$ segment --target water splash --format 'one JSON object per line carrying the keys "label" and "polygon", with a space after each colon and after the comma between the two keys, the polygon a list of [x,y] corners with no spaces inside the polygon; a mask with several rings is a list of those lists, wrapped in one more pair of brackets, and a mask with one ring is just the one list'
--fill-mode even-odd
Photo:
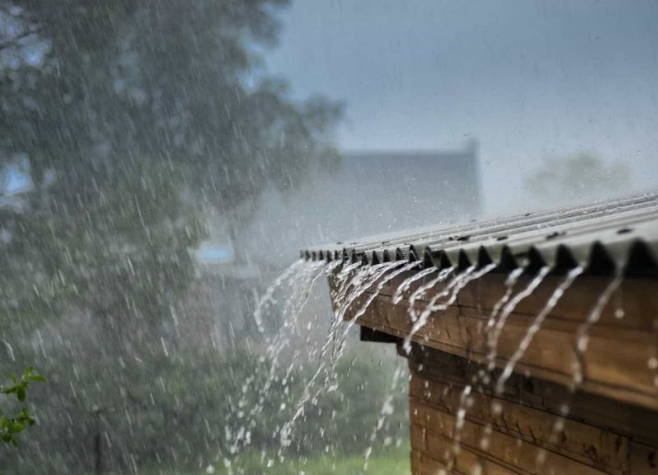
{"label": "water splash", "polygon": [[[322,348],[321,353],[323,362],[328,347],[332,347],[332,359],[335,358],[337,348],[341,339],[337,336],[338,327],[344,322],[345,316],[350,307],[380,279],[390,270],[404,264],[403,260],[358,268],[343,284],[344,288],[339,294],[335,304],[336,308],[333,321],[330,329],[329,336]],[[388,280],[386,280],[378,286],[376,291],[372,299],[379,293]],[[349,329],[344,332],[346,334]]]}
{"label": "water splash", "polygon": [[[364,315],[367,309],[381,292],[386,284],[391,281],[399,275],[421,265],[421,261],[416,261],[405,264],[404,261],[392,262],[379,277],[379,282],[371,294],[362,305],[347,322],[341,336],[334,347],[335,351],[332,355],[330,369],[328,375],[329,380],[336,377],[335,367],[344,352],[348,334],[351,329],[356,323],[360,317]],[[335,390],[337,384],[325,384],[328,390]],[[384,275],[392,270],[391,274]]]}
{"label": "water splash", "polygon": [[[450,296],[446,302],[437,303],[441,296],[440,294],[431,299],[423,313],[427,312],[444,311],[455,303],[460,291],[471,282],[479,279],[497,267],[497,264],[492,263],[477,271],[475,271],[475,266],[471,266],[465,270],[458,282],[456,282],[451,291]],[[423,316],[421,313],[421,319]]]}
{"label": "water splash", "polygon": [[[524,270],[520,269],[516,269],[509,275],[506,283],[507,289],[505,293],[498,303],[502,310],[493,309],[501,312],[500,318],[495,322],[495,315],[493,311],[490,320],[496,323],[491,325],[494,330],[489,332],[488,344],[489,350],[487,356],[487,369],[491,372],[495,370],[498,351],[498,343],[503,330],[508,319],[519,303],[532,294],[538,288],[550,271],[550,267],[543,266],[525,288],[512,297],[513,289]],[[492,413],[496,413],[499,409],[500,405],[494,400],[492,403]],[[481,446],[487,446],[489,442],[488,436],[485,436],[481,442]],[[489,383],[488,378],[484,381]]]}
{"label": "water splash", "polygon": [[574,282],[584,271],[583,267],[579,266],[569,271],[562,281],[553,292],[542,309],[537,315],[525,335],[516,351],[506,365],[496,384],[496,391],[499,395],[504,391],[504,387],[506,382],[512,374],[516,365],[524,355],[526,351],[548,315],[552,311],[564,294]]}
{"label": "water splash", "polygon": [[396,261],[377,265],[370,280],[363,282],[357,290],[354,298],[343,308],[337,312],[336,318],[339,323],[344,321],[349,305],[375,286],[371,294],[362,305],[347,322],[341,336],[334,347],[336,351],[333,353],[332,362],[333,366],[341,356],[347,336],[350,330],[356,323],[359,318],[364,315],[367,309],[381,292],[386,284],[399,275],[421,265],[419,261],[405,263],[405,261]]}

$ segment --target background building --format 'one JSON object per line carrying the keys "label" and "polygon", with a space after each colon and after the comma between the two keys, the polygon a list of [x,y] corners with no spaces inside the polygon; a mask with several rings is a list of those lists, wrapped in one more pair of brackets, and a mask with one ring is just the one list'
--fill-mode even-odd
{"label": "background building", "polygon": [[[334,242],[352,238],[424,226],[428,223],[449,223],[471,219],[479,215],[482,205],[477,142],[469,141],[463,149],[453,150],[344,152],[339,165],[333,171],[317,170],[298,195],[288,200],[272,190],[264,194],[254,225],[247,227],[242,243],[248,256],[261,262],[289,261],[295,257],[290,251],[321,242]],[[262,242],[269,242],[265,248]]]}

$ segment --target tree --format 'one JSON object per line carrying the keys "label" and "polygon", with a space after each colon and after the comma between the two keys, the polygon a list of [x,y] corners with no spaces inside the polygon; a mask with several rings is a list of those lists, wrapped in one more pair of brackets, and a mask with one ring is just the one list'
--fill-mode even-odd
{"label": "tree", "polygon": [[[330,141],[331,131],[341,112],[341,106],[316,96],[301,104],[288,99],[286,82],[265,76],[257,50],[275,44],[279,28],[274,11],[288,3],[282,0],[179,0],[90,2],[86,0],[0,0],[3,30],[0,35],[0,169],[20,163],[30,185],[0,207],[0,319],[4,336],[27,343],[36,328],[65,319],[72,324],[95,328],[94,344],[63,339],[60,352],[51,352],[46,360],[52,393],[44,402],[60,400],[76,407],[95,403],[70,399],[66,378],[74,377],[81,393],[100,398],[117,388],[119,404],[132,398],[130,377],[118,362],[162,360],[163,347],[170,337],[171,307],[193,281],[194,267],[190,252],[205,236],[204,216],[212,210],[233,228],[249,216],[258,195],[268,182],[285,193],[295,189],[313,165],[332,162],[338,156]],[[16,345],[17,364],[40,356],[29,344]],[[81,361],[81,347],[94,354],[94,360]],[[85,428],[78,428],[77,435],[85,438]]]}
{"label": "tree", "polygon": [[[266,78],[253,88],[246,84],[257,75],[258,58],[249,44],[273,44],[278,28],[270,9],[286,3],[279,0],[256,0],[244,2],[205,0],[191,3],[180,0],[108,2],[26,0],[14,2],[16,15],[27,31],[35,31],[47,52],[38,68],[27,64],[2,76],[3,156],[11,160],[18,154],[27,156],[32,185],[27,212],[4,211],[12,257],[23,253],[31,263],[39,262],[47,278],[48,298],[65,291],[67,304],[75,297],[83,307],[96,306],[99,314],[140,314],[145,320],[160,314],[170,303],[160,298],[165,288],[169,295],[190,278],[190,260],[187,251],[204,236],[194,213],[209,205],[226,217],[259,193],[267,180],[284,191],[293,188],[314,161],[331,159],[336,153],[322,138],[341,112],[338,106],[316,98],[300,106],[286,99],[284,83]],[[42,247],[39,258],[32,253],[36,247]]]}
{"label": "tree", "polygon": [[525,182],[525,187],[528,193],[535,198],[554,204],[605,198],[627,191],[630,185],[630,172],[625,165],[618,163],[607,165],[602,160],[591,154],[580,154],[565,159],[549,158],[545,160],[542,168],[526,177]]}

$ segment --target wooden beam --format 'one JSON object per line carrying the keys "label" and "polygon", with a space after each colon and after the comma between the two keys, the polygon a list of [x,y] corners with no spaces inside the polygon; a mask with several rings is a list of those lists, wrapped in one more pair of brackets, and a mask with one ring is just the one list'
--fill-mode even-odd
{"label": "wooden beam", "polygon": [[[641,326],[616,326],[597,324],[590,329],[588,346],[582,358],[584,377],[581,389],[658,410],[658,372],[655,366],[658,353],[658,337]],[[426,325],[411,338],[416,342],[463,357],[485,362],[490,352],[486,328],[491,312],[483,303],[482,308],[454,305],[444,311],[431,313]],[[549,315],[516,365],[514,370],[568,386],[573,382],[573,365],[576,358],[576,335],[582,322],[575,318]],[[408,300],[394,305],[390,296],[378,295],[358,320],[358,324],[403,340],[410,334],[413,323],[408,311]],[[494,362],[499,369],[509,362],[533,323],[535,316],[514,310],[509,317],[497,342]],[[372,295],[366,293],[349,308],[345,315],[345,319],[352,319]],[[627,310],[626,315],[636,322],[643,320],[639,316]],[[420,311],[425,301],[418,305]],[[630,308],[639,309],[639,305]]]}

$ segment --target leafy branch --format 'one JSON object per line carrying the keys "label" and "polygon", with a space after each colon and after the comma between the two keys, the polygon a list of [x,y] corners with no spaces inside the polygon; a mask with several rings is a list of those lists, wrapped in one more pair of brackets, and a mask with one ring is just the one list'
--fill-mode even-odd
{"label": "leafy branch", "polygon": [[[20,411],[14,415],[5,415],[0,407],[0,442],[16,446],[18,445],[17,435],[29,426],[35,425],[36,420],[26,407],[22,407]],[[28,367],[23,373],[20,379],[15,375],[11,375],[12,383],[8,386],[4,386],[0,385],[0,394],[7,396],[14,395],[19,402],[24,403],[26,399],[27,390],[32,382],[47,382],[44,377],[35,373],[33,367]]]}

